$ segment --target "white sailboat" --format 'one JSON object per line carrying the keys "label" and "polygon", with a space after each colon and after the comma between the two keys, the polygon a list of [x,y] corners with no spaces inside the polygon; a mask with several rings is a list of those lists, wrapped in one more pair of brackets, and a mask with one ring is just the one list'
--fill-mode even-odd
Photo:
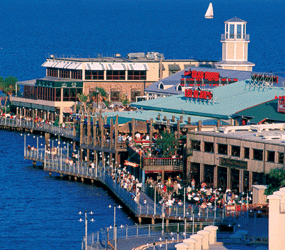
{"label": "white sailboat", "polygon": [[212,3],[210,3],[206,12],[205,17],[207,19],[212,19],[214,14],[213,11],[213,7]]}

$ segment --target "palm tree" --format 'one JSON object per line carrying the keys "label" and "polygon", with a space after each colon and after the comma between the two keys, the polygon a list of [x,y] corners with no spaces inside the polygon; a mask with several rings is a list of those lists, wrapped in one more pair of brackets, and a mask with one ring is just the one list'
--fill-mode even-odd
{"label": "palm tree", "polygon": [[8,105],[7,104],[8,98],[10,98],[15,91],[17,80],[17,78],[12,76],[7,76],[3,81],[3,77],[0,77],[0,90],[5,94],[6,94],[5,102],[4,106]]}

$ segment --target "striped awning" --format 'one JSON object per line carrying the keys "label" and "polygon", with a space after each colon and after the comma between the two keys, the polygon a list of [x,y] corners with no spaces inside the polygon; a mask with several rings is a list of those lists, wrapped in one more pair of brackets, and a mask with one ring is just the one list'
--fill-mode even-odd
{"label": "striped awning", "polygon": [[149,70],[148,66],[146,65],[148,64],[140,63],[129,63],[128,66],[129,70],[144,71]]}
{"label": "striped awning", "polygon": [[107,66],[107,70],[119,70],[123,71],[127,70],[127,65],[122,63],[109,63],[104,66]]}
{"label": "striped awning", "polygon": [[53,65],[52,66],[52,67],[57,68],[65,68],[69,63],[70,65],[70,62],[64,61],[59,61],[59,62]]}
{"label": "striped awning", "polygon": [[52,60],[48,60],[41,65],[43,67],[52,67],[53,65],[58,63],[58,61]]}
{"label": "striped awning", "polygon": [[103,70],[105,69],[103,64],[99,63],[86,63],[86,65],[85,69],[88,70]]}
{"label": "striped awning", "polygon": [[66,69],[74,69],[72,70],[77,69],[79,70],[82,69],[82,63],[78,62],[72,62],[66,66]]}

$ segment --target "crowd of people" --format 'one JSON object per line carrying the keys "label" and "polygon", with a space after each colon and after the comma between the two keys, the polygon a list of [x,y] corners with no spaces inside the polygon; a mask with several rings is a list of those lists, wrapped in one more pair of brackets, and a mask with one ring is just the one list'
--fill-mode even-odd
{"label": "crowd of people", "polygon": [[[227,205],[236,205],[245,204],[251,201],[251,197],[247,198],[240,194],[241,195],[235,194],[231,189],[223,190],[219,188],[214,189],[207,186],[205,182],[201,182],[197,186],[194,179],[192,179],[189,185],[185,187],[186,203],[186,207],[193,207],[201,209],[212,208],[216,207],[219,208],[223,208]],[[181,206],[183,205],[184,197],[184,189],[182,180],[179,176],[172,178],[170,177],[162,184],[160,179],[155,180],[151,177],[146,179],[146,184],[150,189],[156,187],[156,191],[159,197],[159,203],[164,204],[167,209],[171,211],[171,208],[176,205]]]}

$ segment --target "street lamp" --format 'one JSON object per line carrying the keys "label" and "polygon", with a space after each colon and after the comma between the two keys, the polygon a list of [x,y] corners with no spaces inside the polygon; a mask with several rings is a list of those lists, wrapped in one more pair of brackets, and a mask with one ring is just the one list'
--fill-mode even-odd
{"label": "street lamp", "polygon": [[[88,223],[87,210],[85,210],[85,234],[84,238],[85,244],[85,250],[87,250],[87,233]],[[78,220],[81,222],[83,222],[83,219],[81,218]],[[82,215],[83,214],[80,210],[79,213],[79,215]],[[93,218],[89,221],[94,222],[94,219]],[[91,215],[95,214],[91,211],[90,214]]]}
{"label": "street lamp", "polygon": [[[115,205],[113,206],[114,210],[114,236],[115,246],[115,250],[117,250],[117,232],[116,217],[116,211],[117,207],[119,209],[123,208],[119,205],[120,206],[115,206]],[[109,208],[112,208],[112,205],[109,205]]]}

